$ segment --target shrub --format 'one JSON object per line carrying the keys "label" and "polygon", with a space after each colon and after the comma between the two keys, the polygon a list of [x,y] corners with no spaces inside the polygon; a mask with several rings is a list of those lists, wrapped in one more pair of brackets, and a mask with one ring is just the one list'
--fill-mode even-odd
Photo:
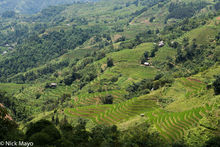
{"label": "shrub", "polygon": [[41,95],[42,94],[38,93],[36,95],[36,99],[39,99]]}
{"label": "shrub", "polygon": [[216,78],[216,79],[213,84],[214,90],[216,95],[219,95],[220,93],[220,76],[219,74]]}
{"label": "shrub", "polygon": [[112,104],[113,102],[113,96],[111,95],[106,95],[106,96],[101,98],[102,103],[105,104]]}
{"label": "shrub", "polygon": [[111,67],[114,66],[113,59],[111,58],[107,58],[107,67]]}

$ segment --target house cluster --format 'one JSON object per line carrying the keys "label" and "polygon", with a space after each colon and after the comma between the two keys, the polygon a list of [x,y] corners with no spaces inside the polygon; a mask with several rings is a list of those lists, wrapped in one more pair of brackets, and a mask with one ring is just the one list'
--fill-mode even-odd
{"label": "house cluster", "polygon": [[[153,44],[158,45],[158,47],[163,47],[165,45],[164,41],[160,41],[157,43],[155,43]],[[146,61],[147,62],[141,63],[145,66],[150,66],[151,64],[150,63]]]}

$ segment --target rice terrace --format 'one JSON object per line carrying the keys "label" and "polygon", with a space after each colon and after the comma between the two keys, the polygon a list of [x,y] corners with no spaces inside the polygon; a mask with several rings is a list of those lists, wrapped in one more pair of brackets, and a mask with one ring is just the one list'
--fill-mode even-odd
{"label": "rice terrace", "polygon": [[25,142],[27,146],[46,147],[216,147],[220,146],[220,0],[106,0],[46,0],[0,0],[0,146],[12,146],[19,142]]}

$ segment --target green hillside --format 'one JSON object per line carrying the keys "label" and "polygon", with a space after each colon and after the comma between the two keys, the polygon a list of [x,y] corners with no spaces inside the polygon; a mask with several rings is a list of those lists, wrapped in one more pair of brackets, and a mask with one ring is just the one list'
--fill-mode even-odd
{"label": "green hillside", "polygon": [[[48,7],[33,15],[26,15],[15,13],[2,14],[0,22],[0,124],[7,127],[1,130],[0,137],[5,140],[13,138],[33,142],[38,146],[79,146],[88,147],[93,146],[97,147],[110,146],[123,147],[138,146],[179,146],[200,147],[218,145],[220,133],[220,85],[220,24],[219,1],[206,0],[192,1],[185,0],[180,2],[175,0],[124,0],[120,1],[112,0],[101,0],[94,2],[78,2],[73,4]],[[0,1],[0,9],[2,5],[5,1]],[[42,7],[46,7],[46,4],[42,3]],[[23,6],[23,2],[18,4]],[[21,8],[17,6],[15,10]]]}

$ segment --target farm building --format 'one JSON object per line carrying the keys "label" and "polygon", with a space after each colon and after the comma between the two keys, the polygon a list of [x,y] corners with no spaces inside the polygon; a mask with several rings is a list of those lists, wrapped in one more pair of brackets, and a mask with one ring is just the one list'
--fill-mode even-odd
{"label": "farm building", "polygon": [[51,83],[50,86],[50,88],[56,88],[57,87],[57,83]]}
{"label": "farm building", "polygon": [[160,41],[158,44],[159,47],[163,47],[165,45],[164,42],[165,41]]}
{"label": "farm building", "polygon": [[144,62],[145,67],[146,66],[150,66],[150,63],[146,62]]}

